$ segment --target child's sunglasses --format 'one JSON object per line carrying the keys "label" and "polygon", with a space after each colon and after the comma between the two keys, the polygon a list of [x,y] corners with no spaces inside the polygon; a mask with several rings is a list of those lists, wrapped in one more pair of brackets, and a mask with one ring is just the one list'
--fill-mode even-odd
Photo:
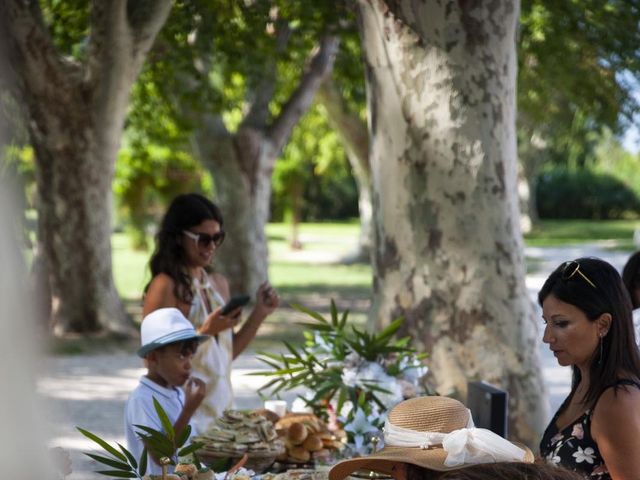
{"label": "child's sunglasses", "polygon": [[195,241],[197,246],[203,248],[207,248],[212,243],[218,248],[223,242],[225,238],[225,232],[222,230],[211,235],[204,233],[195,233],[184,229],[183,234],[184,234]]}
{"label": "child's sunglasses", "polygon": [[572,278],[577,274],[583,278],[586,282],[594,288],[597,288],[595,284],[580,270],[580,264],[576,261],[568,261],[563,264],[562,268],[561,275],[562,280],[566,281]]}

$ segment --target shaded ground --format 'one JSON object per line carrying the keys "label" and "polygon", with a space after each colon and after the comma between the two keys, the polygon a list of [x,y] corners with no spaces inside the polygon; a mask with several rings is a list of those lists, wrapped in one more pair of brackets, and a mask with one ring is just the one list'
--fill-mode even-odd
{"label": "shaded ground", "polygon": [[[50,445],[60,445],[70,451],[75,471],[68,479],[75,480],[106,478],[92,472],[97,469],[97,465],[81,453],[93,449],[93,444],[78,433],[74,427],[81,426],[101,436],[110,442],[123,442],[123,416],[124,402],[144,371],[141,362],[134,354],[136,344],[105,342],[100,353],[90,354],[94,345],[81,339],[58,344],[57,350],[76,355],[52,355],[47,358],[48,371],[42,373],[38,386],[38,392],[44,398],[49,410]],[[242,355],[234,364],[233,380],[238,408],[252,408],[260,406],[263,400],[257,394],[258,387],[264,383],[264,378],[247,374],[263,367],[255,358],[255,351],[266,350],[274,351],[282,349],[282,340],[295,341],[302,338],[302,330],[295,323],[304,319],[303,315],[284,307],[273,320],[266,323],[260,337],[252,346],[253,350]],[[564,260],[584,256],[598,256],[607,260],[620,269],[626,260],[628,253],[611,251],[606,244],[549,248],[526,248],[527,257],[536,267],[527,276],[527,285],[533,298],[551,270]],[[284,297],[312,308],[327,311],[330,297],[335,297],[340,309],[348,308],[354,312],[353,320],[362,320],[369,305],[366,290],[317,291],[312,286],[298,289],[280,290]],[[547,347],[540,343],[540,350],[544,379],[549,395],[551,411],[555,410],[569,390],[570,370],[558,366]],[[288,400],[295,396],[289,393]]]}

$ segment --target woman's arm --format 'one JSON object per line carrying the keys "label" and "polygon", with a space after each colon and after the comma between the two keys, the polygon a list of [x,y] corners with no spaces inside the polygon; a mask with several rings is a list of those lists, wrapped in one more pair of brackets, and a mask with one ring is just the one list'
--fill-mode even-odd
{"label": "woman's arm", "polygon": [[271,314],[279,306],[279,298],[276,291],[266,282],[258,288],[256,295],[256,303],[250,315],[239,331],[234,335],[233,348],[233,359],[237,358],[246,348],[255,337],[258,329],[267,316]]}
{"label": "woman's arm", "polygon": [[640,390],[632,386],[620,386],[615,393],[613,388],[608,389],[603,393],[598,401],[593,413],[591,432],[613,480],[625,480],[636,479],[640,470],[640,411]]}

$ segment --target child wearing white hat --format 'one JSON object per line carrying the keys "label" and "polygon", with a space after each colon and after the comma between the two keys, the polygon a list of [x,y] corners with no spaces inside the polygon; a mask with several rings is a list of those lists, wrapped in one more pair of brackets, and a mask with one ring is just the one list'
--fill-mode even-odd
{"label": "child wearing white hat", "polygon": [[[144,318],[141,327],[141,346],[137,354],[146,360],[147,374],[141,378],[137,387],[130,395],[125,408],[125,432],[127,447],[138,461],[145,446],[138,435],[135,425],[143,425],[160,431],[164,430],[154,407],[153,398],[158,401],[167,414],[178,437],[190,422],[191,418],[205,396],[205,385],[203,381],[191,376],[192,360],[200,342],[210,337],[203,335],[198,335],[193,326],[177,308],[162,308],[152,312]],[[149,456],[147,474],[158,475],[162,473],[161,468],[155,459]],[[191,436],[196,434],[192,428]]]}

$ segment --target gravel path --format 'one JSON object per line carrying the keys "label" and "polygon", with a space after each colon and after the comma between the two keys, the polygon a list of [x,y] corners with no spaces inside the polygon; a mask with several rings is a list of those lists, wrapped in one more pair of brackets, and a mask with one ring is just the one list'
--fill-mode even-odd
{"label": "gravel path", "polygon": [[[99,468],[98,464],[81,453],[93,449],[94,444],[75,430],[75,426],[80,426],[99,435],[107,441],[124,443],[123,430],[123,411],[126,398],[144,372],[141,361],[132,352],[123,352],[109,354],[69,356],[55,356],[47,359],[48,371],[43,372],[38,383],[38,392],[44,399],[48,409],[50,446],[62,446],[70,452],[74,472],[67,479],[76,480],[106,478],[93,472]],[[540,261],[540,271],[527,277],[527,286],[533,298],[552,269],[564,260],[584,256],[597,256],[605,259],[621,270],[628,254],[608,250],[606,244],[599,245],[555,248],[526,248],[526,256]],[[257,388],[264,383],[264,378],[246,375],[263,367],[256,359],[253,352],[244,353],[235,363],[233,380],[237,406],[241,408],[254,408],[263,404],[256,392]],[[570,369],[559,367],[547,347],[539,343],[545,382],[548,388],[551,411],[555,410],[569,390]]]}

